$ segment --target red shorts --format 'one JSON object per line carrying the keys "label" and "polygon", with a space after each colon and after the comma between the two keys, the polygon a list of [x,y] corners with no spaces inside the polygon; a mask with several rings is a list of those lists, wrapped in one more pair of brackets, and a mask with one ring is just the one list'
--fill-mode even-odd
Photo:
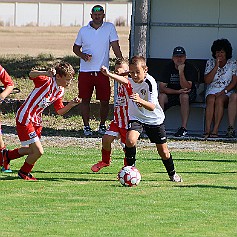
{"label": "red shorts", "polygon": [[118,127],[118,124],[113,121],[112,121],[109,126],[109,127],[105,133],[107,135],[114,136],[112,137],[120,138],[122,147],[125,148],[126,138],[127,129]]}
{"label": "red shorts", "polygon": [[31,123],[30,123],[27,125],[22,125],[22,124],[17,122],[16,124],[16,128],[18,135],[19,139],[21,142],[22,146],[26,146],[30,144],[35,143],[37,141],[41,138],[42,126],[35,126]]}
{"label": "red shorts", "polygon": [[96,90],[96,98],[97,100],[108,101],[110,100],[111,91],[109,78],[102,73],[100,72],[79,72],[78,81],[78,83],[79,97],[85,99],[91,98],[95,87]]}

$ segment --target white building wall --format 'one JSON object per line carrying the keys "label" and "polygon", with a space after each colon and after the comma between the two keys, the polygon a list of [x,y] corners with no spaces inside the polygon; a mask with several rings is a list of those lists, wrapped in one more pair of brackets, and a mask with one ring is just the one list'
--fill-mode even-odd
{"label": "white building wall", "polygon": [[9,26],[10,26],[14,25],[14,20],[15,16],[14,11],[15,13],[15,4],[11,3],[0,3],[0,10],[1,8],[0,15],[0,23],[1,21],[4,25]]}
{"label": "white building wall", "polygon": [[210,49],[213,41],[219,38],[227,38],[231,43],[233,47],[233,55],[237,56],[237,13],[236,15],[237,4],[236,0],[187,0],[178,0],[180,1],[172,0],[151,0],[151,20],[149,52],[149,57],[154,58],[167,58],[171,57],[173,48],[180,45],[186,48],[188,58],[199,59],[206,59],[211,57],[211,53]]}
{"label": "white building wall", "polygon": [[[32,3],[17,3],[19,2],[12,3],[0,2],[0,25],[5,26],[24,26],[28,25],[49,26],[77,26],[75,25],[82,26],[87,25],[91,19],[90,14],[91,10],[95,3],[42,3],[38,2]],[[130,21],[132,10],[132,3],[117,4],[115,3],[106,3],[100,4],[104,7],[106,15],[105,20],[110,22],[115,23],[118,18],[124,19],[125,26],[130,26]]]}

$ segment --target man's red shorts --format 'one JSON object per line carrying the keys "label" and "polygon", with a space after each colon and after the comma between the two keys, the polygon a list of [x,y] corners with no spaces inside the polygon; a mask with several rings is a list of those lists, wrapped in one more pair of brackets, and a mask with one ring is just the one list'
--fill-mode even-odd
{"label": "man's red shorts", "polygon": [[79,72],[78,81],[79,97],[85,99],[91,98],[92,95],[95,87],[96,90],[96,98],[97,100],[108,101],[110,100],[111,91],[109,78],[102,73],[100,72]]}

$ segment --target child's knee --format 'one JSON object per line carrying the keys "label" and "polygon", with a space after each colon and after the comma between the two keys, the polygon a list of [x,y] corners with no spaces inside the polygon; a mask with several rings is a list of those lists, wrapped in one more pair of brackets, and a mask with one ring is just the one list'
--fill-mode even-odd
{"label": "child's knee", "polygon": [[166,160],[170,158],[170,153],[168,149],[166,149],[159,151],[159,153],[160,157],[164,160]]}

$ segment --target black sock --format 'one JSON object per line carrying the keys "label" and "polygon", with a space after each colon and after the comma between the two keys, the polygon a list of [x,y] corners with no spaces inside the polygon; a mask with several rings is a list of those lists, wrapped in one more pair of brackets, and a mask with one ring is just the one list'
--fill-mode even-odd
{"label": "black sock", "polygon": [[174,163],[173,162],[172,156],[170,153],[170,158],[166,160],[161,159],[163,160],[162,161],[166,169],[169,176],[173,176],[175,173]]}
{"label": "black sock", "polygon": [[125,154],[127,165],[130,166],[134,165],[135,167],[135,163],[136,159],[135,160],[136,152],[136,146],[132,147],[127,147],[125,144]]}

